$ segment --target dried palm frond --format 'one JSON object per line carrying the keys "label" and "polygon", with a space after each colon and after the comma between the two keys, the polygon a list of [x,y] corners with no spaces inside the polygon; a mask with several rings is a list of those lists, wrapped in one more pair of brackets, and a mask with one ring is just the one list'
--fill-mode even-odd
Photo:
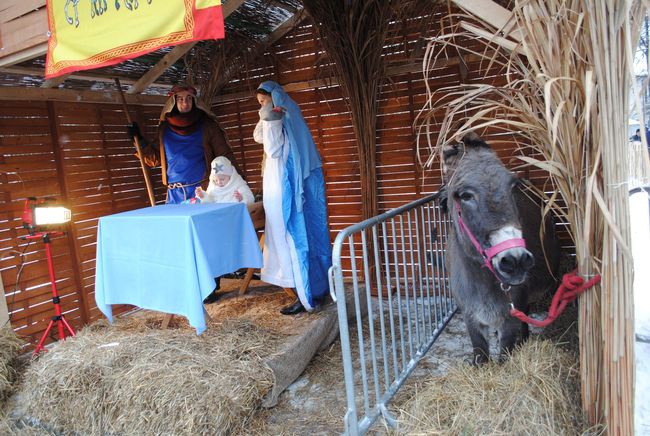
{"label": "dried palm frond", "polygon": [[377,207],[375,161],[375,151],[376,141],[375,128],[378,109],[378,99],[379,87],[385,76],[385,67],[382,56],[384,42],[387,36],[389,20],[391,13],[389,8],[383,6],[382,1],[368,0],[354,2],[305,0],[305,7],[314,20],[318,29],[320,40],[335,68],[339,82],[350,106],[353,127],[358,143],[362,200],[362,218],[366,219],[377,214]]}
{"label": "dried palm frond", "polygon": [[[260,63],[261,59],[259,55],[261,48],[260,42],[247,36],[236,33],[230,33],[227,39],[207,42],[199,44],[192,49],[185,58],[187,73],[187,80],[199,89],[199,97],[209,108],[223,86],[236,74],[242,72],[249,73],[252,65]],[[255,88],[251,88],[252,95]]]}
{"label": "dried palm frond", "polygon": [[380,87],[386,78],[387,40],[399,32],[399,26],[394,23],[422,8],[423,1],[364,0],[351,2],[343,0],[330,1],[306,0],[303,5],[313,19],[318,30],[319,38],[329,58],[333,62],[336,76],[349,105],[353,127],[358,144],[362,201],[361,215],[364,220],[378,214],[377,194],[376,159],[376,123],[379,103]]}
{"label": "dried palm frond", "polygon": [[[581,369],[583,407],[592,423],[604,423],[613,433],[632,434],[632,401],[633,371],[632,278],[627,190],[629,148],[626,136],[628,108],[628,91],[633,80],[632,59],[643,9],[639,1],[620,2],[573,0],[523,0],[515,2],[509,18],[497,27],[466,15],[456,15],[455,25],[430,42],[424,65],[425,70],[449,49],[465,51],[467,57],[479,61],[483,82],[429,91],[429,99],[419,119],[422,133],[430,134],[436,126],[436,114],[444,113],[437,140],[430,142],[427,166],[432,166],[443,147],[468,131],[486,129],[515,132],[521,145],[519,158],[524,164],[547,172],[554,192],[548,206],[561,212],[570,224],[570,232],[575,244],[579,273],[584,277],[602,274],[601,285],[580,298]],[[470,51],[463,48],[471,40]]]}

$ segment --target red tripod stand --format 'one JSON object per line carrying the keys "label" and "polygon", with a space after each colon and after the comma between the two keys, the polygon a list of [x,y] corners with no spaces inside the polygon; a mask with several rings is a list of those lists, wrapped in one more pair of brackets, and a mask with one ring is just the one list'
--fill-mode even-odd
{"label": "red tripod stand", "polygon": [[54,236],[63,235],[63,232],[37,232],[20,238],[27,240],[42,239],[45,246],[50,280],[52,289],[52,299],[55,309],[55,314],[50,321],[34,352],[34,356],[43,349],[43,345],[55,323],[58,329],[59,339],[65,340],[65,332],[64,327],[68,331],[70,336],[75,336],[75,332],[67,321],[62,313],[60,305],[60,299],[57,291],[51,251],[51,244],[50,235]]}

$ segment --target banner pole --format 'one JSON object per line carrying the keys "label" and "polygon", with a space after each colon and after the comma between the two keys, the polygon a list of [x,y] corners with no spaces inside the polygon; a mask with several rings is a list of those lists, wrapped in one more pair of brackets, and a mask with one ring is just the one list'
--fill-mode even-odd
{"label": "banner pole", "polygon": [[[142,150],[139,138],[137,134],[134,134],[134,143],[138,157],[139,159],[143,174],[147,191],[151,206],[155,206],[155,200],[148,169],[145,164],[143,159]],[[124,112],[126,116],[128,124],[131,125],[133,121],[130,115],[125,97],[119,79],[115,78],[115,83],[118,89]]]}

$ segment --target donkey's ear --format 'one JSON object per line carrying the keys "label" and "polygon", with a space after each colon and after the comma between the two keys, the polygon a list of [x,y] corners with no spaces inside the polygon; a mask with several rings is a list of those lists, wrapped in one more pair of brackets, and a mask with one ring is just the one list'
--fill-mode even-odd
{"label": "donkey's ear", "polygon": [[445,182],[449,180],[452,174],[456,170],[457,163],[461,156],[464,147],[463,144],[456,143],[451,145],[446,146],[443,150],[443,178]]}
{"label": "donkey's ear", "polygon": [[445,146],[443,150],[443,161],[448,161],[446,160],[450,159],[458,154],[461,147],[461,144],[456,143],[448,146]]}
{"label": "donkey's ear", "polygon": [[473,131],[469,132],[463,136],[462,140],[466,147],[489,148],[491,147],[480,137]]}

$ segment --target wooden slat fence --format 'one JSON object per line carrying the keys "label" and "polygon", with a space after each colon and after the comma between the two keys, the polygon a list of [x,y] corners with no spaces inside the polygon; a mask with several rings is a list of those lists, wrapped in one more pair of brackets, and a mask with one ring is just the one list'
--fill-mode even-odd
{"label": "wooden slat fence", "polygon": [[[13,328],[32,344],[39,339],[53,313],[50,283],[43,242],[39,240],[28,243],[19,238],[27,233],[22,227],[21,215],[26,197],[51,198],[72,210],[73,220],[66,228],[67,236],[53,238],[52,248],[56,279],[62,308],[69,322],[77,328],[102,316],[94,304],[95,253],[97,225],[99,216],[149,206],[139,164],[125,129],[125,116],[117,105],[76,104],[44,102],[0,102],[0,195],[2,206],[0,217],[0,270]],[[133,108],[133,113],[150,130],[156,127],[143,108]],[[157,195],[161,201],[164,197],[164,191],[158,182]],[[151,176],[160,179],[158,168]],[[117,307],[117,312],[128,309]]]}

